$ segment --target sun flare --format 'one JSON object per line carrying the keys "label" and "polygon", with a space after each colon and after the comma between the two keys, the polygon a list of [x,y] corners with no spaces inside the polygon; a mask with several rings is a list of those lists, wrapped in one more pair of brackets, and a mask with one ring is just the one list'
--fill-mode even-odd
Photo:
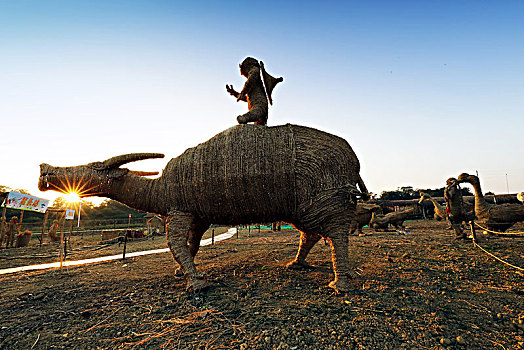
{"label": "sun flare", "polygon": [[68,192],[64,197],[67,202],[71,203],[75,203],[80,201],[81,199],[79,194],[75,192]]}

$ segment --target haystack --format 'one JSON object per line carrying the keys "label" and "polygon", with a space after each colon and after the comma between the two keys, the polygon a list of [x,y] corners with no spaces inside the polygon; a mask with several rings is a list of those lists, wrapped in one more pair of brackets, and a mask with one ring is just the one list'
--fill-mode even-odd
{"label": "haystack", "polygon": [[16,241],[15,246],[16,248],[20,247],[24,247],[28,246],[32,235],[32,232],[27,230],[26,231],[19,233],[16,237]]}

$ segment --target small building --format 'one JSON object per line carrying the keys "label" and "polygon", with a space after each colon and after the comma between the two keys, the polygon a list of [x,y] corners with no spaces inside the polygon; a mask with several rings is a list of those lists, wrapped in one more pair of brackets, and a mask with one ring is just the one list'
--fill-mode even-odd
{"label": "small building", "polygon": [[166,230],[165,224],[166,224],[165,220],[162,216],[155,214],[151,213],[147,213],[145,217],[148,229],[148,234],[165,234]]}

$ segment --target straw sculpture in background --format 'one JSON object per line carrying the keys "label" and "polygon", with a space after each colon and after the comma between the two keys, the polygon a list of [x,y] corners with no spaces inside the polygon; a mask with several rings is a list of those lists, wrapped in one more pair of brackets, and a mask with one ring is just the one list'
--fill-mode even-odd
{"label": "straw sculpture in background", "polygon": [[466,173],[463,173],[458,176],[459,183],[468,182],[473,186],[475,193],[475,214],[481,224],[489,230],[504,232],[516,223],[524,220],[524,206],[519,204],[491,204],[486,201],[482,193],[479,178],[474,175],[470,175]]}
{"label": "straw sculpture in background", "polygon": [[448,218],[448,214],[446,210],[446,207],[441,205],[434,199],[428,194],[424,192],[419,192],[421,197],[418,203],[420,204],[427,200],[431,201],[434,207],[434,218],[438,220],[447,220]]}
{"label": "straw sculpture in background", "polygon": [[446,186],[444,189],[444,196],[448,209],[448,218],[452,228],[455,234],[455,239],[465,239],[468,237],[462,227],[462,223],[464,220],[465,214],[463,198],[459,184],[457,179],[453,178],[446,179]]}
{"label": "straw sculpture in background", "polygon": [[20,230],[20,225],[18,222],[18,218],[15,216],[13,216],[8,224],[6,243],[6,248],[13,247],[16,236],[19,234]]}
{"label": "straw sculpture in background", "polygon": [[27,230],[23,232],[21,232],[16,236],[15,245],[16,248],[22,247],[26,247],[28,246],[31,239],[32,233],[31,231]]}
{"label": "straw sculpture in background", "polygon": [[242,101],[247,102],[249,111],[246,113],[237,117],[238,124],[245,124],[249,122],[253,122],[259,125],[266,125],[268,117],[268,101],[272,105],[272,91],[277,84],[283,81],[283,77],[275,78],[265,71],[264,63],[248,56],[239,66],[241,75],[247,78],[247,79],[241,91],[237,92],[232,85],[226,85],[226,89],[229,94],[237,98],[237,102]]}
{"label": "straw sculpture in background", "polygon": [[223,131],[206,142],[185,151],[182,155],[169,161],[160,178],[148,179],[121,166],[127,163],[148,158],[162,158],[162,154],[141,153],[118,156],[107,160],[74,167],[54,167],[42,163],[39,184],[40,190],[68,191],[67,184],[77,188],[84,197],[94,195],[111,198],[134,208],[166,216],[168,244],[174,258],[180,265],[188,281],[188,286],[196,290],[206,289],[209,285],[203,274],[197,271],[193,259],[198,250],[201,237],[211,224],[230,225],[280,221],[292,223],[301,231],[299,250],[291,266],[307,265],[305,260],[312,247],[324,236],[331,244],[334,279],[329,285],[337,291],[348,291],[350,274],[348,255],[348,229],[356,207],[357,196],[368,193],[359,173],[360,167],[359,160],[348,143],[342,138],[311,128],[287,124],[280,126],[239,125]]}
{"label": "straw sculpture in background", "polygon": [[390,224],[394,226],[396,229],[400,229],[405,230],[403,223],[408,217],[415,213],[416,209],[410,208],[405,210],[393,212],[384,215],[373,212],[370,222],[371,227],[376,231],[380,230],[387,231]]}
{"label": "straw sculpture in background", "polygon": [[372,213],[381,211],[381,207],[379,205],[373,204],[362,203],[358,203],[356,209],[355,214],[350,224],[350,230],[349,234],[352,235],[358,230],[358,233],[362,234],[363,233],[362,229],[364,226],[369,224],[372,216]]}
{"label": "straw sculpture in background", "polygon": [[385,232],[388,230],[389,225],[389,221],[384,214],[380,214],[375,212],[372,212],[372,216],[370,220],[370,227],[372,227],[374,231],[378,231],[381,230]]}
{"label": "straw sculpture in background", "polygon": [[59,225],[59,221],[58,219],[54,219],[50,227],[48,232],[48,236],[51,242],[53,243],[60,242],[61,238],[58,234]]}

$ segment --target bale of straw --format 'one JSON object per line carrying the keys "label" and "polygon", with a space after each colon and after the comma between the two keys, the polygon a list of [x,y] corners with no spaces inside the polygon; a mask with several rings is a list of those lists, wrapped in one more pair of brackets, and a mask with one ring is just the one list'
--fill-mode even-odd
{"label": "bale of straw", "polygon": [[357,229],[359,233],[362,233],[362,228],[370,223],[372,216],[372,212],[381,212],[381,207],[377,205],[373,204],[362,203],[358,203],[356,209],[355,213],[350,225],[350,235],[354,234]]}
{"label": "bale of straw", "polygon": [[32,232],[27,230],[23,232],[22,232],[16,236],[16,240],[15,245],[16,248],[20,247],[24,247],[28,246],[32,235]]}

